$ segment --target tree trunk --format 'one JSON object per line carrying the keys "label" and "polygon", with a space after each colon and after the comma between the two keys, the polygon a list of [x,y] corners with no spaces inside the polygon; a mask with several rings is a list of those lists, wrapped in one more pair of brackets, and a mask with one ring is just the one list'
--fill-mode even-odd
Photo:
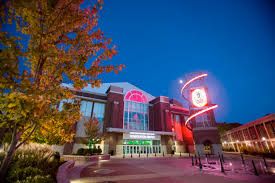
{"label": "tree trunk", "polygon": [[15,123],[14,132],[13,130],[12,140],[8,151],[2,163],[0,171],[0,181],[1,183],[5,181],[6,176],[7,172],[8,169],[12,159],[16,150],[16,145],[18,140],[16,134],[17,136],[17,126]]}

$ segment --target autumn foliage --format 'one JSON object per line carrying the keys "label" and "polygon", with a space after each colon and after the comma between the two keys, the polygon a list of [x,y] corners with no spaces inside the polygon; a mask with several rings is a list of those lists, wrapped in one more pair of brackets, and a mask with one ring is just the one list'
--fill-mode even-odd
{"label": "autumn foliage", "polygon": [[[12,136],[12,141],[6,158],[1,167],[1,177],[4,168],[9,162],[15,151],[19,146],[31,139],[35,139],[41,142],[52,144],[63,144],[72,140],[74,133],[73,124],[81,118],[81,114],[79,114],[79,102],[69,103],[65,104],[64,110],[59,111],[57,107],[62,99],[74,99],[74,93],[60,85],[64,82],[71,82],[77,91],[89,84],[93,87],[99,87],[102,80],[97,77],[101,74],[113,71],[117,73],[125,66],[121,65],[116,66],[105,63],[118,53],[110,38],[105,37],[103,31],[98,27],[99,13],[103,3],[101,0],[96,1],[89,1],[87,6],[80,0],[12,0],[8,1],[1,1],[0,14],[0,43],[1,47],[0,54],[0,127],[10,129]],[[11,24],[10,28],[16,26],[16,30],[7,32],[2,31],[7,24]]]}
{"label": "autumn foliage", "polygon": [[84,123],[85,128],[85,132],[87,136],[87,138],[83,139],[83,143],[88,145],[90,146],[95,144],[99,144],[101,141],[103,137],[103,135],[101,131],[100,130],[100,124],[99,120],[98,120],[94,117],[92,118],[91,118],[85,122]]}

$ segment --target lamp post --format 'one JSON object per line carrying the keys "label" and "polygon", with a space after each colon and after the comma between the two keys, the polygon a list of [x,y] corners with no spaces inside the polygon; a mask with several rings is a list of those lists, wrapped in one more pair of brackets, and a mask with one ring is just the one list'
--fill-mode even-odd
{"label": "lamp post", "polygon": [[237,151],[240,152],[239,145],[238,146],[239,140],[237,140],[236,143],[237,147]]}
{"label": "lamp post", "polygon": [[267,142],[265,137],[262,137],[262,139],[265,143],[269,152],[270,152],[270,150]]}

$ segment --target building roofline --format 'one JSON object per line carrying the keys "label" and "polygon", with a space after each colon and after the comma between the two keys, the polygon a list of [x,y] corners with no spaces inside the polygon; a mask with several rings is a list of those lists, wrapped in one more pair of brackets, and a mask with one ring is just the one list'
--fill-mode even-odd
{"label": "building roofline", "polygon": [[242,125],[238,127],[237,127],[225,132],[226,133],[221,134],[224,135],[230,133],[232,133],[245,128],[249,128],[250,127],[258,124],[263,123],[272,119],[275,119],[275,114],[273,113],[268,115],[267,115],[263,117],[257,119],[248,123]]}

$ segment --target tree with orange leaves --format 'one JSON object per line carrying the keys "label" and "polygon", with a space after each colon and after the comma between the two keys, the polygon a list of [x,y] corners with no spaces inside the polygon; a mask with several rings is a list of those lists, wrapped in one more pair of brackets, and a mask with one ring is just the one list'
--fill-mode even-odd
{"label": "tree with orange leaves", "polygon": [[89,145],[89,147],[93,147],[94,149],[94,145],[100,143],[102,141],[103,135],[101,131],[100,130],[100,124],[99,120],[98,120],[94,117],[93,117],[88,120],[89,121],[84,122],[85,130],[85,132],[87,136],[87,138],[84,138],[83,141],[84,144]]}
{"label": "tree with orange leaves", "polygon": [[[101,81],[98,77],[101,73],[115,71],[116,74],[125,66],[121,65],[115,66],[104,62],[116,55],[117,51],[110,38],[106,38],[102,30],[98,27],[99,11],[102,7],[102,0],[95,1],[90,1],[90,5],[86,7],[82,7],[83,0],[9,0],[7,1],[1,1],[0,14],[0,86],[0,127],[10,129],[12,134],[11,144],[1,165],[0,180],[4,180],[8,167],[15,152],[20,146],[26,142],[39,131],[42,138],[50,138],[53,133],[55,138],[62,137],[58,143],[61,144],[72,140],[74,133],[72,127],[75,122],[80,119],[79,108],[79,102],[69,103],[65,103],[64,110],[59,111],[56,107],[62,99],[74,99],[74,92],[60,85],[64,82],[70,82],[77,91],[89,84],[93,87],[100,87]],[[12,32],[3,32],[3,26],[10,24],[16,26],[15,36]]]}

